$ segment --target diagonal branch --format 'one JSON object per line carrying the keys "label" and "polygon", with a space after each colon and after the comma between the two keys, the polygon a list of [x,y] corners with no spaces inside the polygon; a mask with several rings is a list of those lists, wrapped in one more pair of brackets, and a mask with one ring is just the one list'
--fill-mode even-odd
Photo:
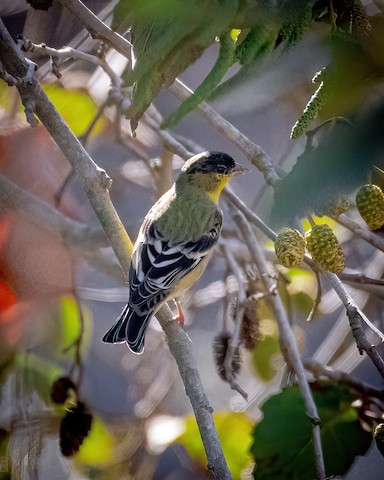
{"label": "diagonal branch", "polygon": [[316,378],[326,377],[332,381],[347,385],[364,396],[372,396],[380,399],[384,399],[384,390],[375,387],[349,374],[339,370],[337,370],[329,366],[325,366],[318,362],[312,359],[308,359],[304,361],[304,365],[307,370],[311,371]]}
{"label": "diagonal branch", "polygon": [[[267,184],[273,186],[278,182],[280,178],[276,170],[274,165],[266,153],[261,147],[250,140],[241,132],[237,129],[228,121],[221,116],[209,105],[205,102],[201,102],[195,110],[217,129],[216,130],[222,133],[242,151],[250,162],[254,164],[264,176]],[[183,84],[180,80],[177,79],[169,88],[170,92],[174,94],[178,99],[184,100],[192,95],[193,91]]]}
{"label": "diagonal branch", "polygon": [[352,333],[356,342],[357,347],[361,353],[365,351],[383,378],[384,376],[384,361],[382,357],[379,353],[377,347],[370,342],[367,338],[362,325],[363,321],[383,342],[384,336],[369,320],[357,306],[342,284],[336,274],[323,271],[322,275],[331,285],[343,303],[350,323]]}
{"label": "diagonal branch", "polygon": [[357,236],[361,238],[372,245],[376,248],[384,252],[384,238],[380,236],[380,235],[369,230],[367,227],[359,225],[343,213],[336,218],[333,217],[336,221],[351,231]]}
{"label": "diagonal branch", "polygon": [[30,39],[23,39],[18,42],[23,51],[28,52],[37,52],[49,56],[53,59],[80,59],[101,67],[110,78],[113,85],[120,87],[122,80],[113,70],[107,62],[103,53],[96,55],[81,51],[68,46],[58,49],[50,47],[45,44],[35,44]]}
{"label": "diagonal branch", "polygon": [[85,248],[88,246],[94,248],[104,247],[108,246],[107,238],[103,230],[79,222],[68,217],[44,201],[19,187],[4,176],[0,175],[0,212],[12,210],[16,211],[23,215],[46,230],[58,234],[69,244],[75,246]]}
{"label": "diagonal branch", "polygon": [[129,59],[130,57],[131,45],[127,40],[116,32],[115,32],[103,22],[79,0],[60,0],[61,4],[69,10],[81,23],[88,31],[91,34],[92,38],[101,40],[111,46],[120,53]]}

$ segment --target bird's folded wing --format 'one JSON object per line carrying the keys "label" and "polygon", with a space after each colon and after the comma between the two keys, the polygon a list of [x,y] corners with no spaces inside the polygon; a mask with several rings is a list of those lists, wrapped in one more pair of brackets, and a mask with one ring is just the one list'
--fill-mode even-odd
{"label": "bird's folded wing", "polygon": [[130,286],[130,293],[129,304],[131,308],[144,312],[151,309],[168,296],[173,286],[196,267],[211,250],[217,240],[220,229],[220,225],[212,229],[208,234],[203,236],[196,241],[172,244],[161,235],[153,223],[148,229],[141,245],[135,251],[129,280]]}

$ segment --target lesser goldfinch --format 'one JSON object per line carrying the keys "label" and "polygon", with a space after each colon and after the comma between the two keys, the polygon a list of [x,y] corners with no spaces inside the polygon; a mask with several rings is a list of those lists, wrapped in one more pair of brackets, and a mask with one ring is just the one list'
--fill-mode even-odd
{"label": "lesser goldfinch", "polygon": [[103,337],[105,343],[117,343],[126,342],[132,352],[139,354],[143,351],[145,334],[151,318],[166,301],[180,296],[197,281],[205,269],[218,240],[222,224],[222,212],[218,205],[219,196],[226,183],[235,175],[245,172],[247,169],[236,163],[231,156],[220,152],[204,152],[190,158],[183,166],[175,184],[154,205],[147,214],[140,229],[133,251],[128,278],[129,286],[129,297],[128,302],[114,324]]}

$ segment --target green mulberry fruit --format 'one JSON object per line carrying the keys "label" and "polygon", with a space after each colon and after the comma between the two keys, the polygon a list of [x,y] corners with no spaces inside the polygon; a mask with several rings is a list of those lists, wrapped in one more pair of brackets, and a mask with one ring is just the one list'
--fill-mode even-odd
{"label": "green mulberry fruit", "polygon": [[344,270],[346,259],[341,246],[331,228],[327,225],[316,225],[306,233],[306,245],[315,263],[316,263],[322,268],[334,273],[340,273]]}
{"label": "green mulberry fruit", "polygon": [[376,230],[381,228],[384,224],[384,194],[380,187],[372,184],[367,184],[360,188],[356,195],[356,205],[360,214],[371,230]]}
{"label": "green mulberry fruit", "polygon": [[315,210],[316,215],[321,216],[325,215],[329,216],[333,216],[337,217],[348,210],[350,206],[350,202],[348,196],[344,194],[337,196],[322,202]]}
{"label": "green mulberry fruit", "polygon": [[377,447],[381,454],[384,456],[384,423],[379,423],[375,428],[373,434]]}
{"label": "green mulberry fruit", "polygon": [[299,266],[303,261],[305,253],[305,240],[298,230],[290,228],[285,228],[282,232],[277,235],[274,245],[277,258],[279,262],[287,268]]}

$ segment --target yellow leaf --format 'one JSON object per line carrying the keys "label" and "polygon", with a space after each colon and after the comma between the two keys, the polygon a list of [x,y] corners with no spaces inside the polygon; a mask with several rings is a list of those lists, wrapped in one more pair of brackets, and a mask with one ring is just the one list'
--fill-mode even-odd
{"label": "yellow leaf", "polygon": [[241,31],[241,29],[232,29],[230,32],[230,36],[233,42],[236,42],[239,35],[240,35]]}
{"label": "yellow leaf", "polygon": [[88,436],[84,440],[76,456],[76,459],[81,462],[88,465],[99,465],[107,463],[112,459],[114,444],[114,439],[106,427],[102,419],[98,417],[94,417],[92,423],[91,429]]}
{"label": "yellow leaf", "polygon": [[[335,229],[338,225],[338,223],[334,220],[329,217],[325,216],[319,217],[315,215],[313,215],[313,219],[317,225],[323,224],[327,224],[328,225],[333,229]],[[301,223],[305,231],[311,230],[312,226],[308,219],[303,219]]]}
{"label": "yellow leaf", "polygon": [[[249,450],[252,443],[252,439],[251,435],[253,427],[253,422],[243,413],[237,413],[226,411],[223,411],[214,413],[214,421],[223,450],[224,455],[234,480],[240,480],[242,477],[242,472],[251,465],[251,458],[249,454]],[[176,440],[184,445],[189,454],[203,465],[207,464],[206,454],[204,449],[194,415],[190,415],[185,418],[185,432]]]}
{"label": "yellow leaf", "polygon": [[[95,116],[98,110],[97,106],[85,89],[69,89],[59,88],[52,84],[50,84],[43,87],[44,91],[66,122],[76,136],[80,136],[84,133]],[[102,117],[96,124],[91,134],[95,135],[101,131],[104,122]]]}
{"label": "yellow leaf", "polygon": [[[61,321],[60,342],[57,351],[64,352],[64,356],[67,357],[67,348],[73,344],[78,339],[80,334],[82,335],[81,340],[81,353],[84,354],[89,346],[92,321],[91,323],[91,315],[88,309],[83,306],[80,313],[78,304],[74,297],[70,296],[65,296],[60,298],[60,316]],[[72,355],[73,350],[69,348],[69,354]]]}

